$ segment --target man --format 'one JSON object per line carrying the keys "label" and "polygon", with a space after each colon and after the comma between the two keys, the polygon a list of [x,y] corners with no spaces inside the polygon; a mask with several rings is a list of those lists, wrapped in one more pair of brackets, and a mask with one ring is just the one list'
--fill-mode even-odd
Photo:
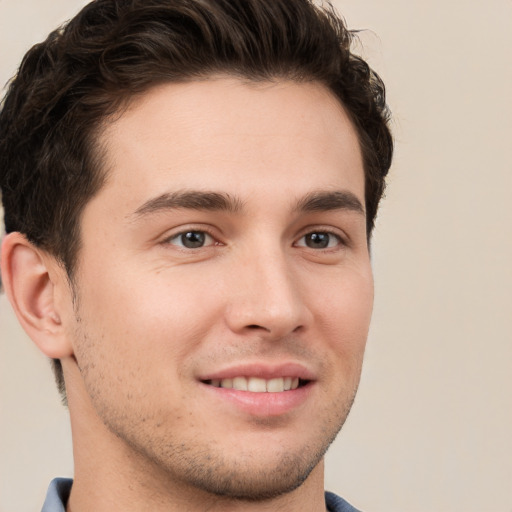
{"label": "man", "polygon": [[27,54],[5,98],[0,119],[0,172],[7,234],[2,245],[2,270],[6,291],[21,324],[42,352],[52,359],[58,385],[70,408],[75,463],[75,480],[56,479],[50,487],[43,511],[325,511],[354,511],[354,507],[323,489],[323,456],[347,417],[358,385],[372,307],[373,287],[368,245],[392,152],[382,83],[363,61],[350,53],[350,34],[331,8],[319,9],[306,0],[97,0]]}

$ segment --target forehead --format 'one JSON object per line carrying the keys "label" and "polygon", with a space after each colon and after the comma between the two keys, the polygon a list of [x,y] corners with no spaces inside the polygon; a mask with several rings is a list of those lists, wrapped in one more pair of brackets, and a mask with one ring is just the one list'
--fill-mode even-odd
{"label": "forehead", "polygon": [[116,197],[126,197],[126,208],[134,208],[138,201],[161,192],[176,189],[230,189],[235,195],[280,193],[293,192],[297,195],[308,193],[314,180],[320,188],[349,188],[362,198],[364,194],[364,176],[360,149],[356,133],[339,100],[320,83],[272,82],[248,82],[233,78],[221,77],[196,82],[161,85],[134,99],[123,113],[105,127],[101,134],[101,141],[106,153],[107,182],[100,194],[117,191]]}

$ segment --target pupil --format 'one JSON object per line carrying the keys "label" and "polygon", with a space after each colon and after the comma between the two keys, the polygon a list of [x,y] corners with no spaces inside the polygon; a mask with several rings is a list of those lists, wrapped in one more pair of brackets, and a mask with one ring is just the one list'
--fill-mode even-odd
{"label": "pupil", "polygon": [[205,233],[199,232],[191,231],[193,232],[188,232],[182,235],[182,242],[185,247],[190,248],[194,248],[203,247],[205,240]]}
{"label": "pupil", "polygon": [[326,248],[329,243],[329,234],[325,233],[312,233],[306,236],[306,245],[311,248]]}

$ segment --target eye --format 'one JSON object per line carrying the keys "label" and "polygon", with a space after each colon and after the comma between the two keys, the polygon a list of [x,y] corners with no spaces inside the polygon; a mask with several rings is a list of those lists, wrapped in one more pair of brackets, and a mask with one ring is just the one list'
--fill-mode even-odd
{"label": "eye", "polygon": [[298,246],[311,248],[314,249],[327,249],[336,247],[342,245],[343,242],[339,236],[332,233],[319,231],[309,233],[300,238],[296,245]]}
{"label": "eye", "polygon": [[176,235],[169,239],[167,243],[181,247],[189,249],[195,249],[200,248],[211,245],[215,244],[213,237],[204,231],[199,231],[192,230],[183,232]]}

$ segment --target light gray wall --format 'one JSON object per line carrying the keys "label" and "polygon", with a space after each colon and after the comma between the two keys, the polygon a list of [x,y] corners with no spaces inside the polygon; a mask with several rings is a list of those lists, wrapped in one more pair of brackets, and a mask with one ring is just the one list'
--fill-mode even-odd
{"label": "light gray wall", "polygon": [[[376,231],[373,252],[376,281],[376,306],[360,391],[354,410],[327,458],[327,487],[341,494],[365,511],[450,512],[512,511],[512,313],[512,210],[510,196],[512,189],[512,2],[508,0],[413,2],[409,0],[342,0],[335,2],[352,28],[369,28],[362,36],[363,53],[387,81],[397,147],[395,162]],[[0,300],[0,512],[37,511],[52,476],[73,474],[66,410],[60,406],[48,365],[17,326],[4,296]],[[0,0],[0,83],[13,73],[24,51],[58,23],[73,14],[82,2],[77,0]]]}

